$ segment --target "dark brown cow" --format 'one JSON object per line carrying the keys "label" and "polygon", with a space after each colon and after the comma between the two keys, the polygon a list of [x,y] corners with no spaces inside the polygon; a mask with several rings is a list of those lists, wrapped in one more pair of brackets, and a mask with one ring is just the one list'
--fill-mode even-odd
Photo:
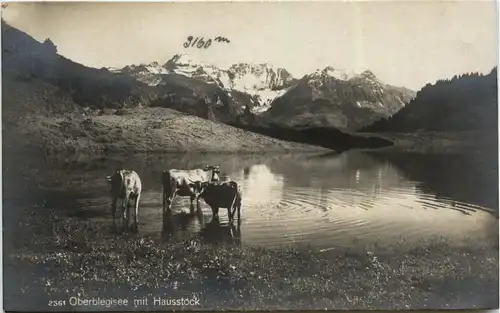
{"label": "dark brown cow", "polygon": [[134,170],[117,170],[113,175],[107,177],[109,184],[110,182],[112,199],[112,212],[113,220],[115,220],[115,216],[118,199],[122,199],[122,206],[123,224],[124,228],[128,228],[128,222],[130,214],[130,200],[134,200],[134,206],[135,210],[134,219],[134,226],[137,230],[138,224],[138,209],[140,197],[142,190],[142,183],[140,177]]}
{"label": "dark brown cow", "polygon": [[200,183],[218,181],[219,179],[218,174],[220,171],[219,166],[210,165],[205,167],[205,169],[182,170],[176,169],[171,169],[162,173],[163,193],[163,210],[165,213],[165,207],[170,212],[173,199],[177,196],[185,197],[189,196],[191,201],[190,212],[194,213],[194,206],[193,202],[196,198],[198,212],[200,210],[199,201],[199,192],[195,192],[195,184]]}
{"label": "dark brown cow", "polygon": [[238,223],[241,223],[241,216],[242,190],[236,181],[226,181],[224,182],[208,182],[196,183],[194,187],[196,193],[211,207],[214,218],[218,218],[218,214],[219,208],[227,208],[229,221],[232,222],[234,218],[235,211],[238,210]]}

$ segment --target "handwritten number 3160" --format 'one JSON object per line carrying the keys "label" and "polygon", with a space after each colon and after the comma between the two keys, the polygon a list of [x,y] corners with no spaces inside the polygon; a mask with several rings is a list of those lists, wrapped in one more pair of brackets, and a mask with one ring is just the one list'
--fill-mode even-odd
{"label": "handwritten number 3160", "polygon": [[209,39],[206,41],[203,40],[203,37],[196,37],[195,41],[194,39],[193,41],[193,36],[189,36],[187,39],[187,41],[182,45],[186,48],[193,47],[196,45],[196,47],[200,49],[204,48],[206,49],[211,45],[212,41],[213,40]]}
{"label": "handwritten number 3160", "polygon": [[[212,39],[204,40],[203,37],[196,37],[194,40],[194,36],[188,36],[186,41],[183,45],[185,48],[194,47],[196,46],[199,49],[203,49],[201,48],[207,49],[212,43]],[[220,36],[213,39],[217,42],[224,42],[228,43],[230,42],[227,38],[221,37]]]}

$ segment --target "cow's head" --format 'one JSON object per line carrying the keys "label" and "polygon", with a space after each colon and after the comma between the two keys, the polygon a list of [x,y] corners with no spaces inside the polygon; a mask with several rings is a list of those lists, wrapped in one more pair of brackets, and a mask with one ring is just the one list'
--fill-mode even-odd
{"label": "cow's head", "polygon": [[198,197],[202,196],[206,189],[210,184],[209,182],[204,182],[198,181],[191,184],[190,185],[191,188],[195,196]]}
{"label": "cow's head", "polygon": [[219,181],[220,166],[218,165],[208,165],[205,167],[205,171],[211,171],[212,174],[211,177],[210,181]]}

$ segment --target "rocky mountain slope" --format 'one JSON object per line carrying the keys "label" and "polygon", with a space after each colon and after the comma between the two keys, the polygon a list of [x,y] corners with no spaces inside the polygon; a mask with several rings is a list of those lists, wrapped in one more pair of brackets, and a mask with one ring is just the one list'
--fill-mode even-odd
{"label": "rocky mountain slope", "polygon": [[247,104],[254,113],[259,113],[268,109],[270,104],[276,97],[284,92],[294,79],[290,73],[284,69],[275,67],[268,64],[249,64],[243,63],[235,64],[226,69],[220,68],[197,61],[185,54],[176,54],[164,64],[153,62],[149,64],[131,65],[125,67],[121,69],[110,69],[114,72],[128,74],[134,77],[138,80],[152,86],[161,86],[173,82],[171,75],[175,77],[184,76],[215,86],[224,91],[232,102],[231,106],[241,110]]}
{"label": "rocky mountain slope", "polygon": [[406,88],[393,86],[386,84],[377,78],[372,72],[368,71],[357,73],[335,69],[331,67],[326,67],[302,78],[285,93],[273,101],[269,110],[263,114],[264,119],[290,126],[298,126],[302,125],[334,127],[338,129],[350,131],[356,130],[377,120],[391,115],[398,111],[415,96],[414,92]]}
{"label": "rocky mountain slope", "polygon": [[362,131],[373,132],[403,132],[426,131],[454,131],[477,130],[490,130],[496,132],[498,107],[497,92],[497,68],[495,67],[489,74],[485,75],[474,73],[459,75],[447,80],[438,80],[434,85],[428,84],[418,92],[415,99],[402,109],[392,116],[365,127]]}
{"label": "rocky mountain slope", "polygon": [[[196,98],[203,98],[203,100],[193,99],[187,104],[170,104],[174,99],[162,101],[161,105],[185,111],[200,116],[205,117],[206,113],[199,109],[199,105],[207,107],[214,105],[216,117],[225,121],[229,121],[243,114],[247,105],[250,110],[247,114],[260,115],[258,120],[262,122],[279,123],[291,126],[306,124],[312,126],[326,126],[346,130],[354,130],[395,113],[415,96],[414,92],[405,88],[387,85],[375,77],[373,72],[353,73],[328,67],[305,76],[301,80],[296,79],[285,69],[275,67],[268,64],[249,64],[245,63],[235,64],[226,69],[223,69],[197,61],[185,54],[177,54],[161,66],[158,62],[127,66],[121,69],[112,69],[113,72],[128,74],[140,81],[163,90],[168,89],[167,94],[172,95],[176,92],[174,87],[179,79],[187,83],[190,78],[191,85],[184,83],[183,88],[186,93],[191,89]],[[201,92],[194,86],[206,83],[204,89],[209,93]]]}

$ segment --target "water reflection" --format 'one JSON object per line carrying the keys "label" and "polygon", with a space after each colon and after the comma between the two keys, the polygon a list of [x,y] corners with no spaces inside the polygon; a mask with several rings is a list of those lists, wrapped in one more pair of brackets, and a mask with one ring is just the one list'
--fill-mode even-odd
{"label": "water reflection", "polygon": [[203,212],[196,211],[192,214],[182,211],[175,214],[167,210],[163,216],[162,227],[162,238],[164,241],[173,240],[182,240],[190,238],[192,234],[198,232],[204,228],[207,217],[203,215]]}
{"label": "water reflection", "polygon": [[[233,244],[271,246],[282,245],[313,245],[325,248],[371,243],[375,241],[388,244],[403,239],[409,242],[416,242],[434,235],[453,239],[460,243],[466,238],[482,243],[498,240],[498,219],[487,211],[490,207],[479,201],[486,191],[494,192],[483,183],[478,184],[478,179],[470,181],[474,168],[457,165],[462,158],[458,158],[447,167],[449,162],[441,162],[437,168],[426,162],[420,163],[410,154],[407,159],[409,163],[404,163],[405,155],[398,156],[397,161],[353,151],[336,155],[292,155],[270,156],[238,155],[193,155],[137,156],[99,160],[93,165],[79,166],[69,163],[60,168],[56,167],[44,176],[44,181],[36,183],[36,190],[51,207],[61,208],[64,213],[91,220],[110,221],[110,199],[105,176],[118,167],[132,168],[138,172],[143,182],[143,192],[139,211],[139,228],[141,232],[160,237],[164,240],[183,240],[198,236],[206,243],[224,242]],[[223,173],[239,183],[243,188],[242,211],[242,229],[235,229],[227,223],[226,210],[221,210],[220,220],[213,220],[208,206],[201,200],[202,213],[193,216],[189,215],[189,199],[178,197],[174,200],[171,215],[162,217],[161,171],[170,168],[187,168],[201,166],[205,164],[219,164]],[[410,170],[400,164],[412,164]]]}
{"label": "water reflection", "polygon": [[393,153],[387,154],[373,153],[369,155],[380,162],[386,162],[396,167],[404,176],[413,181],[419,182],[419,189],[424,193],[432,194],[445,201],[456,201],[481,205],[498,212],[498,156],[496,148],[489,151],[474,152],[457,154],[433,154],[411,153]]}
{"label": "water reflection", "polygon": [[228,244],[237,246],[241,246],[241,226],[237,223],[221,223],[220,218],[214,218],[201,230],[199,234],[201,238],[203,243],[218,244]]}
{"label": "water reflection", "polygon": [[193,234],[197,234],[203,243],[218,244],[224,244],[241,245],[241,226],[236,223],[221,222],[220,218],[215,218],[203,212],[198,212],[191,214],[182,211],[177,213],[168,212],[164,215],[162,232],[161,237],[163,241],[167,242],[173,240],[185,240],[193,237]]}

